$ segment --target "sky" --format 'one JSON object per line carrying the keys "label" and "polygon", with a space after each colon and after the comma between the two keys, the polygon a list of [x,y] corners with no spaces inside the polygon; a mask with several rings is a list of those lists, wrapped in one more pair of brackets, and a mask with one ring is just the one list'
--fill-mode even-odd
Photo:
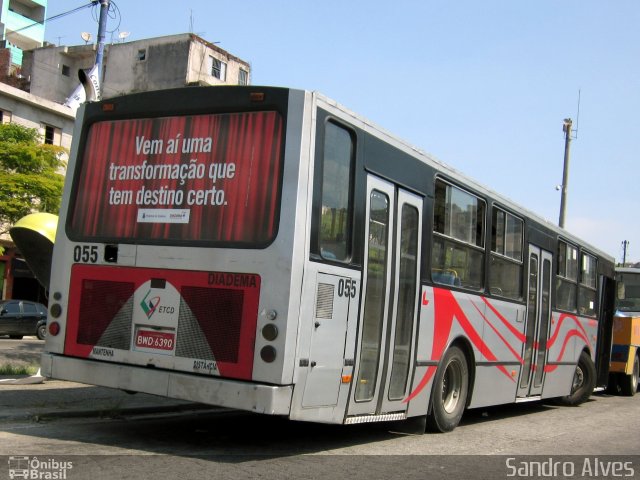
{"label": "sky", "polygon": [[[627,261],[640,262],[640,137],[637,113],[640,109],[640,6],[639,0],[481,0],[321,0],[183,0],[179,1],[111,0],[115,7],[108,21],[107,41],[118,42],[120,32],[129,32],[128,41],[187,32],[192,32],[250,63],[252,85],[272,85],[317,90],[401,138],[555,224],[558,220],[561,196],[556,187],[562,183],[565,138],[562,128],[565,117],[573,120],[565,226],[568,230],[622,262],[622,241],[628,241]],[[97,35],[97,9],[87,8],[46,23],[45,39],[54,44],[75,45],[84,43],[79,34],[84,31]],[[48,0],[47,18],[87,4],[88,0]]]}

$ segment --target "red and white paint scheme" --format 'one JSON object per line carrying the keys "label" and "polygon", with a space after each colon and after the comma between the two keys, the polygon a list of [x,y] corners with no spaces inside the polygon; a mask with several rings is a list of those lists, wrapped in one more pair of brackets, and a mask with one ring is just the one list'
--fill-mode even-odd
{"label": "red and white paint scheme", "polygon": [[311,421],[346,424],[407,419],[407,427],[447,432],[457,426],[466,408],[551,398],[578,405],[606,381],[613,309],[613,259],[400,140],[318,93],[282,87],[192,87],[135,94],[84,105],[79,109],[52,264],[48,331],[42,369],[47,376]]}

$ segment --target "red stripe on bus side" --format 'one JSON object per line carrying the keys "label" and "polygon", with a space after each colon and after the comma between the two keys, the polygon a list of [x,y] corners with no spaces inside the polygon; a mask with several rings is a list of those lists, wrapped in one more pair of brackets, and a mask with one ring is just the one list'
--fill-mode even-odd
{"label": "red stripe on bus side", "polygon": [[509,343],[507,340],[497,329],[473,302],[472,303],[473,305],[485,321],[496,334],[502,341],[505,345],[511,352],[516,359],[522,364],[523,360],[519,354]]}
{"label": "red stripe on bus side", "polygon": [[[497,358],[485,343],[473,327],[451,291],[444,289],[434,288],[434,317],[435,321],[434,332],[434,338],[431,361],[439,361],[443,354],[450,336],[454,318],[456,319],[471,341],[484,355],[489,361],[497,361]],[[436,370],[436,366],[430,366],[427,370],[417,386],[403,402],[407,403],[417,396],[426,386],[433,376]],[[515,379],[509,373],[503,365],[495,365],[510,380],[515,383]]]}
{"label": "red stripe on bus side", "polygon": [[490,302],[486,297],[482,297],[483,302],[490,308],[497,318],[501,320],[502,322],[513,334],[521,343],[525,343],[527,337],[523,333],[518,330],[498,311]]}

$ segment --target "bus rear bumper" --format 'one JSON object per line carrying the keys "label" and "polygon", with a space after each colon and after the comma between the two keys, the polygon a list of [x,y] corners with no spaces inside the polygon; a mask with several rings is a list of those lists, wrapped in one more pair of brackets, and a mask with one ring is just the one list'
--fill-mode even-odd
{"label": "bus rear bumper", "polygon": [[83,359],[44,352],[41,359],[41,374],[46,377],[155,395],[272,415],[289,415],[293,389],[292,386],[274,386],[171,371]]}

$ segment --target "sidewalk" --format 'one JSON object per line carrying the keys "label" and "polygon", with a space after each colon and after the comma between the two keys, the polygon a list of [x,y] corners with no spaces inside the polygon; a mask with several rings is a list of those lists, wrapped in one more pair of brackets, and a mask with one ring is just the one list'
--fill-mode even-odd
{"label": "sidewalk", "polygon": [[49,418],[64,417],[115,417],[126,415],[183,411],[199,409],[216,409],[212,406],[166,398],[142,393],[132,394],[104,387],[92,386],[66,381],[45,379],[43,383],[23,385],[0,384],[0,422],[15,421],[38,421]]}
{"label": "sidewalk", "polygon": [[[61,417],[113,417],[151,413],[177,412],[195,410],[225,411],[218,407],[141,393],[129,394],[120,390],[59,380],[55,380],[32,376],[0,376],[0,423],[10,421],[39,421],[43,419]],[[0,352],[0,365],[10,364],[16,366],[39,365],[44,342],[26,336],[25,340],[5,342],[4,348]],[[11,384],[4,381],[12,378],[28,384]]]}

